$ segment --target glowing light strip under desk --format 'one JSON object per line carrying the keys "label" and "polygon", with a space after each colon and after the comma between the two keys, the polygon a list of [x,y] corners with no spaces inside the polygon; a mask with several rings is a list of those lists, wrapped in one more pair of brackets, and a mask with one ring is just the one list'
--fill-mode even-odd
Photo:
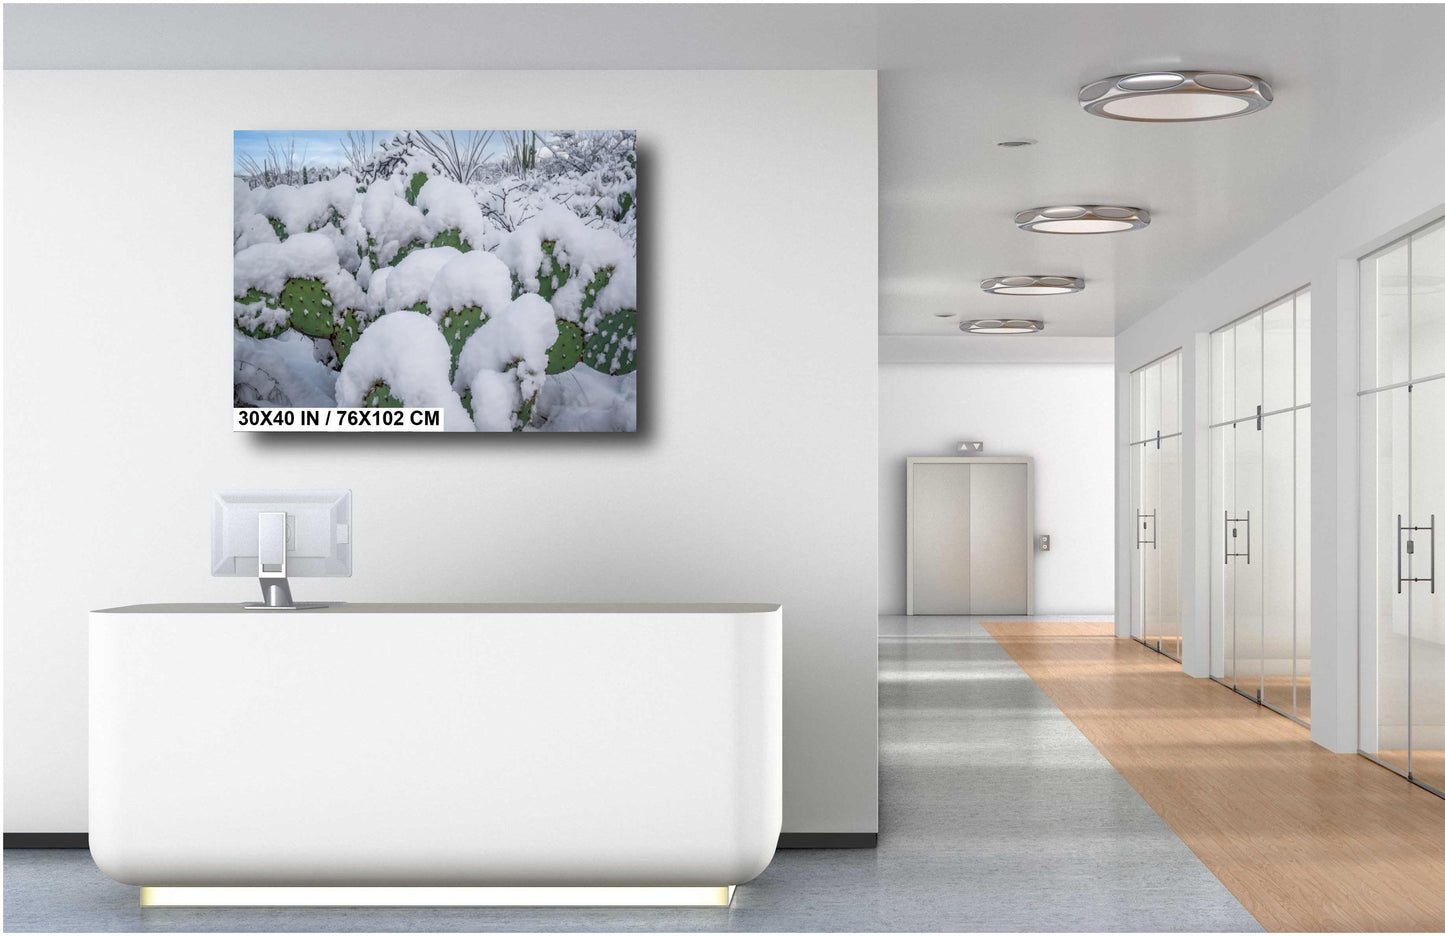
{"label": "glowing light strip under desk", "polygon": [[530,887],[402,886],[397,887],[325,886],[169,886],[141,887],[141,907],[584,907],[729,907],[735,887],[727,886],[579,887]]}

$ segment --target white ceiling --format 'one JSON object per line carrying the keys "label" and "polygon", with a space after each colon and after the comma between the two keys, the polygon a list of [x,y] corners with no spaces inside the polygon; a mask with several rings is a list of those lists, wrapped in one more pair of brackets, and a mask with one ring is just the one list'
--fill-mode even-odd
{"label": "white ceiling", "polygon": [[[880,332],[897,335],[952,334],[955,322],[935,315],[1044,317],[1049,335],[1106,336],[1116,333],[1445,112],[1440,80],[1445,8],[1439,5],[1153,5],[482,5],[478,4],[152,5],[6,4],[4,11],[5,68],[540,68],[860,67],[880,70]],[[1147,126],[1086,116],[1074,101],[1077,87],[1102,76],[1162,67],[1234,70],[1259,74],[1274,85],[1276,103],[1255,116],[1199,124]],[[1022,233],[1010,224],[1014,211],[1049,203],[1122,203],[1150,209],[1155,222],[1143,232],[1068,238]],[[977,288],[982,277],[1017,273],[1060,273],[1087,277],[1087,289],[1078,295],[1039,299],[984,296]],[[995,142],[1022,136],[1040,141],[1023,149],[998,149]]]}

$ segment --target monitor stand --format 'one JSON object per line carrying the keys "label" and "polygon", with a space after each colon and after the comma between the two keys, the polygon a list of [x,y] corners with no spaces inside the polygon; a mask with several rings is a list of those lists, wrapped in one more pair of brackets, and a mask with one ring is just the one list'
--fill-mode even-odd
{"label": "monitor stand", "polygon": [[286,514],[282,512],[261,512],[258,516],[258,569],[263,601],[244,604],[244,608],[258,610],[304,610],[328,607],[329,603],[321,602],[297,603],[293,601],[286,574],[287,545],[286,540]]}
{"label": "monitor stand", "polygon": [[273,578],[262,576],[260,582],[264,601],[245,603],[244,608],[252,610],[308,610],[332,606],[333,602],[295,602],[292,598],[287,578]]}

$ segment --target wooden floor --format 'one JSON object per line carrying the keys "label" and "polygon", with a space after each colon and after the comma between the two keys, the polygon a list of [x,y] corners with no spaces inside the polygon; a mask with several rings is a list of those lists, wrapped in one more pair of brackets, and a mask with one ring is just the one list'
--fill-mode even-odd
{"label": "wooden floor", "polygon": [[1358,755],[1331,753],[1310,741],[1307,728],[1260,707],[1211,681],[1184,676],[1179,665],[1129,639],[1115,639],[1108,623],[987,622],[983,625],[1268,931],[1445,931],[1445,801]]}

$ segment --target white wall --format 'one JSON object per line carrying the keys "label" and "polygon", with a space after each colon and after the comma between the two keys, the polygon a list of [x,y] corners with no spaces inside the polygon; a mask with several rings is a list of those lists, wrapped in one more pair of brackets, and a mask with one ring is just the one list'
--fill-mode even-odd
{"label": "white wall", "polygon": [[1208,652],[1208,478],[1206,456],[1208,332],[1299,287],[1310,284],[1312,311],[1311,526],[1312,574],[1312,739],[1336,752],[1357,750],[1358,544],[1356,363],[1357,258],[1445,212],[1445,177],[1440,156],[1445,150],[1445,119],[1425,128],[1329,193],[1125,331],[1117,340],[1117,407],[1120,414],[1115,453],[1120,482],[1117,504],[1118,634],[1128,634],[1127,536],[1132,524],[1126,481],[1127,372],[1174,348],[1183,347],[1184,502],[1196,504],[1195,514],[1184,514],[1183,589],[1186,673],[1207,676]]}
{"label": "white wall", "polygon": [[1035,529],[1052,536],[1051,552],[1036,554],[1035,609],[1038,614],[1109,614],[1113,607],[1113,369],[1110,363],[886,363],[880,366],[879,470],[880,474],[880,612],[894,614],[905,612],[906,488],[905,457],[912,455],[953,455],[959,440],[983,440],[986,455],[1027,455],[1035,458]]}
{"label": "white wall", "polygon": [[[424,601],[495,600],[779,601],[784,605],[785,831],[862,832],[877,830],[877,197],[876,80],[874,72],[10,72],[6,72],[5,135],[5,830],[73,832],[86,829],[86,610],[134,602],[253,599],[254,582],[208,578],[208,490],[220,486],[349,486],[356,491],[355,578],[297,582],[297,598]],[[643,347],[640,435],[607,437],[264,436],[230,431],[231,134],[234,128],[403,127],[627,127],[639,130]]]}

